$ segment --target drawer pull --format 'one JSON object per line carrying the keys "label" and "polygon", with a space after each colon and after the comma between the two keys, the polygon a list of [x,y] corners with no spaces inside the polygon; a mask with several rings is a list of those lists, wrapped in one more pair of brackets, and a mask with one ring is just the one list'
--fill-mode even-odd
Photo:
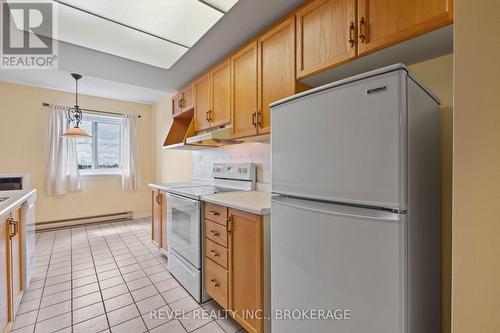
{"label": "drawer pull", "polygon": [[211,279],[213,280],[210,280],[210,283],[215,287],[219,287],[220,285],[215,279]]}
{"label": "drawer pull", "polygon": [[11,239],[17,235],[19,231],[19,228],[18,221],[12,218],[10,218],[9,221],[10,227],[11,225],[11,231],[13,226],[13,230],[14,229],[9,236],[9,239]]}
{"label": "drawer pull", "polygon": [[218,237],[219,235],[219,233],[215,232],[217,231],[212,230],[208,232],[214,237]]}
{"label": "drawer pull", "polygon": [[210,210],[209,213],[214,216],[220,216],[220,213],[216,212],[217,211]]}
{"label": "drawer pull", "polygon": [[211,250],[210,253],[212,256],[217,257],[219,256],[219,253],[215,252],[217,251]]}

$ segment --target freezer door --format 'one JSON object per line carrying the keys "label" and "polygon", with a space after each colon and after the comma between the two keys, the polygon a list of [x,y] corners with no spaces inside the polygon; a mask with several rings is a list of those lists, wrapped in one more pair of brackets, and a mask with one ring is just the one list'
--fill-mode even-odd
{"label": "freezer door", "polygon": [[[348,333],[368,332],[373,333],[406,333],[405,320],[406,305],[405,301],[406,279],[406,224],[405,215],[396,214],[366,209],[278,197],[272,199],[271,232],[271,299],[273,314],[272,333],[302,333],[306,332],[323,333],[331,332]],[[310,318],[302,318],[293,315],[297,309],[310,311]],[[319,317],[319,311],[329,312],[337,315]]]}
{"label": "freezer door", "polygon": [[271,112],[272,120],[272,192],[277,193],[323,200],[358,204],[402,210],[406,208],[406,71],[397,71],[317,92],[273,107]]}

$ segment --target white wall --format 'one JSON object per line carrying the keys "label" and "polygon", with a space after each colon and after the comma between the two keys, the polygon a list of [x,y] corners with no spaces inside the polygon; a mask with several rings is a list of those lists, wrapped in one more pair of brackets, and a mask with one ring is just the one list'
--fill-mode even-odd
{"label": "white wall", "polygon": [[153,107],[153,142],[155,154],[154,155],[155,177],[155,182],[168,182],[185,181],[191,179],[192,167],[192,155],[190,151],[181,151],[167,150],[163,149],[163,144],[173,120],[172,115],[171,99],[173,94],[165,93]]}

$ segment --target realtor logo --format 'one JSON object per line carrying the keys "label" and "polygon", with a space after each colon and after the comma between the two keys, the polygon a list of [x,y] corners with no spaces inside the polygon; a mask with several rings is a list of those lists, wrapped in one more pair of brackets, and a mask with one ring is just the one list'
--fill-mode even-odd
{"label": "realtor logo", "polygon": [[51,0],[32,2],[20,0],[1,0],[1,25],[2,29],[1,40],[1,69],[57,69],[57,39],[55,34],[57,31],[57,25],[56,8]]}

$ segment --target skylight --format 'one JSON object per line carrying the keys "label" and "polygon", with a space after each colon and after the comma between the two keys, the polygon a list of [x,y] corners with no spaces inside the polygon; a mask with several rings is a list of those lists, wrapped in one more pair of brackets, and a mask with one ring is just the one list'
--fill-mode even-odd
{"label": "skylight", "polygon": [[122,0],[118,1],[110,0],[53,0],[57,6],[59,19],[58,39],[65,42],[162,68],[168,69],[188,51],[238,0]]}

